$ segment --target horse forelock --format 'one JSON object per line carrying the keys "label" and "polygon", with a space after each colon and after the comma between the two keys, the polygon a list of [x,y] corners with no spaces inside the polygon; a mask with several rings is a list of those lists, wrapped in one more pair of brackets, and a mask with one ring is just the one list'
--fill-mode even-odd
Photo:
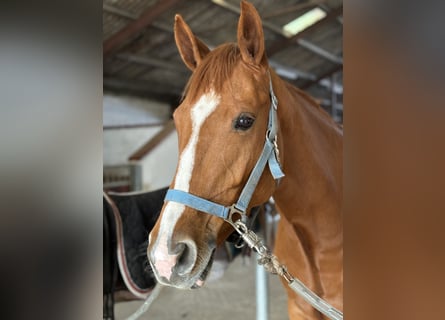
{"label": "horse forelock", "polygon": [[199,97],[204,93],[213,89],[216,92],[221,92],[224,83],[232,74],[236,64],[241,58],[240,51],[236,43],[227,43],[216,48],[207,55],[193,73],[185,87],[182,98],[188,97],[193,100],[197,99]]}

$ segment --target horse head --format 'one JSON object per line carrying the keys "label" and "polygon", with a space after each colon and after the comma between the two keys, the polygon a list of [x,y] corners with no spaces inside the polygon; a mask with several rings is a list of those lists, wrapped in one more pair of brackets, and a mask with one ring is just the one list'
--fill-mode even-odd
{"label": "horse head", "polygon": [[[268,126],[269,112],[271,105],[269,68],[265,52],[264,36],[260,17],[252,4],[242,1],[237,34],[237,43],[224,44],[210,51],[207,46],[194,35],[189,27],[180,16],[176,14],[174,31],[176,43],[183,61],[193,73],[185,89],[183,100],[174,113],[174,119],[178,134],[179,159],[175,176],[169,188],[186,192],[225,206],[235,203],[248,179],[262,151]],[[204,213],[178,202],[166,201],[157,222],[150,235],[148,257],[159,282],[181,288],[193,288],[202,286],[212,263],[214,250],[217,245],[225,240],[233,230],[223,219]],[[264,170],[249,203],[249,208],[259,205],[269,199],[276,187],[275,180],[269,170]]]}

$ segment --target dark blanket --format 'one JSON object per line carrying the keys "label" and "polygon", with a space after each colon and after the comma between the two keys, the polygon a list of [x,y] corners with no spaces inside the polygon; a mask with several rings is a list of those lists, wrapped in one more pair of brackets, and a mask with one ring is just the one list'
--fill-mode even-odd
{"label": "dark blanket", "polygon": [[[103,257],[113,263],[118,262],[120,274],[128,290],[137,297],[143,299],[147,297],[156,283],[154,276],[149,265],[146,252],[148,244],[148,235],[154,226],[161,210],[167,188],[152,191],[152,192],[121,194],[114,193],[104,194],[104,220],[106,214],[110,238],[109,247],[116,248],[116,257]],[[104,238],[104,252],[106,251]],[[111,248],[110,255],[114,255]]]}
{"label": "dark blanket", "polygon": [[155,285],[156,281],[149,264],[146,252],[148,244],[148,235],[154,226],[162,208],[167,187],[155,191],[139,193],[125,193],[121,194],[115,193],[103,194],[103,217],[104,221],[103,244],[103,292],[104,296],[103,307],[103,319],[114,320],[114,302],[116,294],[121,293],[121,299],[143,299],[149,296]]}

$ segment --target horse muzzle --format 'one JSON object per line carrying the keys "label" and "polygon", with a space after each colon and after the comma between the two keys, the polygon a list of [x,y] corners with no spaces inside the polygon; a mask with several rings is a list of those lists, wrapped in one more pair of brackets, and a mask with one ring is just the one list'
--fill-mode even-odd
{"label": "horse muzzle", "polygon": [[213,260],[214,249],[214,245],[209,245],[205,248],[198,248],[197,244],[191,240],[185,240],[170,246],[173,248],[162,247],[161,245],[149,246],[147,253],[150,264],[158,282],[164,285],[171,286],[178,288],[186,289],[202,287],[211,268]]}

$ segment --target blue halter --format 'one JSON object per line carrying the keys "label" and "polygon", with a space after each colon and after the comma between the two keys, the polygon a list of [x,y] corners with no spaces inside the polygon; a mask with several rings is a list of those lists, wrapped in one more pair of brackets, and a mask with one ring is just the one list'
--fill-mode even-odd
{"label": "blue halter", "polygon": [[281,179],[284,175],[279,162],[277,143],[277,128],[278,124],[277,117],[277,108],[278,102],[273,90],[271,79],[270,81],[270,92],[271,104],[269,112],[268,128],[264,145],[263,150],[244,187],[237,202],[229,206],[221,205],[183,191],[175,189],[169,189],[165,197],[164,201],[171,201],[183,204],[198,211],[204,212],[222,218],[233,225],[234,219],[234,214],[238,214],[244,223],[247,219],[246,212],[251,199],[267,163],[268,163],[270,172],[275,180]]}

